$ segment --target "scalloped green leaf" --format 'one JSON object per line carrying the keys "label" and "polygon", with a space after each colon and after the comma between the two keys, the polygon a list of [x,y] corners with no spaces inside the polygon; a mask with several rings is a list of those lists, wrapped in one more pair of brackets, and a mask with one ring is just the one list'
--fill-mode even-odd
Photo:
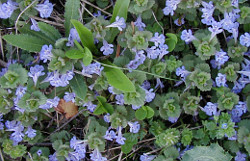
{"label": "scalloped green leaf", "polygon": [[229,161],[233,158],[227,153],[225,153],[224,149],[217,144],[212,144],[209,146],[197,146],[195,147],[191,150],[187,151],[184,155],[182,159],[182,161],[199,161],[197,160],[204,161]]}
{"label": "scalloped green leaf", "polygon": [[169,38],[166,39],[166,43],[168,46],[168,50],[169,52],[173,51],[178,41],[178,40],[176,35],[171,33],[167,33],[166,36]]}

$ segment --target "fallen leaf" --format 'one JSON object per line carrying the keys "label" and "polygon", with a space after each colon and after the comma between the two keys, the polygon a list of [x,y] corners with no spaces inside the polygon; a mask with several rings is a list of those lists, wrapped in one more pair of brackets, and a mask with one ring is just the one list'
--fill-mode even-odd
{"label": "fallen leaf", "polygon": [[75,105],[72,101],[68,102],[67,103],[64,99],[60,99],[60,100],[57,107],[55,107],[55,110],[59,112],[60,113],[65,115],[66,119],[68,119],[74,116],[78,113],[78,106]]}

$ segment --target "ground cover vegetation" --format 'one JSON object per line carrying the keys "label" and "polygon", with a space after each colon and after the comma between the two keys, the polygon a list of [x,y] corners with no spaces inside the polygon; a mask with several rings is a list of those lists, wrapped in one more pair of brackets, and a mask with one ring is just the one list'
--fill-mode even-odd
{"label": "ground cover vegetation", "polygon": [[250,57],[250,8],[248,0],[115,0],[1,0],[0,5],[0,156],[1,160],[54,161],[78,161],[83,160],[104,161],[108,160],[173,161],[177,160],[190,161],[248,161],[250,151]]}

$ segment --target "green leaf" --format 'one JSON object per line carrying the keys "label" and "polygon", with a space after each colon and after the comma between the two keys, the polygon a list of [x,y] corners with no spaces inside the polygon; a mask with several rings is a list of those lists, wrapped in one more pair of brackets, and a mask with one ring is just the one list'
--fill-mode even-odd
{"label": "green leaf", "polygon": [[144,106],[140,108],[135,112],[135,115],[138,120],[142,120],[146,118],[147,116],[147,110],[144,108],[142,108],[146,106]]}
{"label": "green leaf", "polygon": [[97,107],[94,112],[94,114],[99,115],[100,115],[106,112],[106,113],[113,114],[114,110],[114,108],[112,107],[113,106],[105,102],[107,101],[105,97],[99,96],[97,96],[97,99],[99,103]]}
{"label": "green leaf", "polygon": [[92,52],[86,47],[85,46],[84,51],[83,63],[86,67],[87,66],[92,62],[93,58]]}
{"label": "green leaf", "polygon": [[173,51],[178,41],[178,40],[176,35],[171,33],[167,33],[166,36],[169,38],[166,39],[166,43],[168,46],[168,50],[169,52]]}
{"label": "green leaf", "polygon": [[77,31],[79,35],[81,41],[84,47],[85,47],[89,48],[92,52],[96,50],[96,48],[94,42],[94,38],[92,32],[87,28],[80,22],[76,20],[73,20],[72,18],[71,23],[73,24]]}
{"label": "green leaf", "polygon": [[113,11],[112,17],[110,21],[112,23],[114,22],[117,16],[122,17],[126,20],[127,18],[127,14],[128,8],[130,1],[131,0],[117,0]]}
{"label": "green leaf", "polygon": [[71,59],[79,59],[84,57],[84,56],[83,52],[77,49],[71,49],[67,51],[66,51],[65,55],[67,55],[65,56]]}
{"label": "green leaf", "polygon": [[79,19],[79,16],[80,0],[67,0],[65,4],[65,11],[64,15],[65,19],[65,23],[64,24],[66,32],[65,36],[68,37],[69,33],[70,33],[70,29],[74,27],[73,26],[70,21],[73,19]]}
{"label": "green leaf", "polygon": [[135,92],[135,87],[134,85],[123,72],[119,69],[105,66],[104,69],[104,71],[105,73],[109,84],[117,89],[122,91],[125,92]]}
{"label": "green leaf", "polygon": [[205,161],[229,161],[233,158],[227,153],[225,153],[224,149],[217,144],[212,144],[208,147],[209,146],[197,146],[195,147],[191,150],[187,151],[184,155],[182,159],[182,161],[196,161],[200,160]]}
{"label": "green leaf", "polygon": [[124,154],[127,154],[132,150],[134,143],[128,140],[129,141],[126,140],[124,145],[121,146],[121,149]]}
{"label": "green leaf", "polygon": [[[110,23],[116,22],[115,21],[115,20],[117,16],[122,17],[125,19],[126,22],[128,9],[130,2],[130,0],[117,0],[113,11],[112,17],[110,21]],[[108,42],[113,42],[114,38],[116,37],[119,32],[119,30],[115,28],[111,28],[111,32],[109,33],[111,33],[110,40],[109,38]]]}
{"label": "green leaf", "polygon": [[45,35],[49,37],[53,40],[55,41],[61,38],[61,35],[57,29],[56,29],[52,26],[43,22],[38,22],[38,27],[40,28],[41,32],[45,34]]}
{"label": "green leaf", "polygon": [[28,51],[33,52],[40,52],[43,45],[47,44],[49,43],[37,37],[25,34],[20,34],[16,35],[10,34],[12,35],[7,35],[3,36],[3,39],[7,41],[8,43],[12,45]]}
{"label": "green leaf", "polygon": [[30,25],[26,24],[28,25],[24,25],[23,27],[18,29],[19,30],[21,34],[26,34],[34,36],[39,38],[47,42],[45,43],[47,44],[54,44],[54,42],[51,38],[51,37],[46,35],[40,31],[35,31],[30,29]]}
{"label": "green leaf", "polygon": [[143,106],[135,112],[135,115],[138,120],[142,120],[146,118],[148,118],[148,119],[154,116],[154,111],[151,107],[147,106]]}
{"label": "green leaf", "polygon": [[87,66],[92,62],[93,58],[92,52],[86,47],[83,48],[75,39],[74,42],[77,48],[81,51],[82,51],[83,55],[82,59],[83,57],[83,62],[85,66]]}
{"label": "green leaf", "polygon": [[154,111],[151,107],[147,106],[143,106],[147,109],[147,117],[148,119],[153,117],[154,115]]}
{"label": "green leaf", "polygon": [[73,78],[69,83],[69,84],[73,91],[76,95],[78,97],[83,100],[85,99],[87,91],[87,87],[85,83],[84,77],[80,75],[76,74]]}

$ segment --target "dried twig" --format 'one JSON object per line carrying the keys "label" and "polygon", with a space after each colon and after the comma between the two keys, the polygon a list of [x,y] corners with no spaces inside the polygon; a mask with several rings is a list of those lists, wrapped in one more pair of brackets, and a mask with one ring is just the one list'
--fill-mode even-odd
{"label": "dried twig", "polygon": [[74,119],[84,111],[86,111],[86,109],[83,109],[80,111],[74,116],[68,120],[68,121],[58,128],[53,132],[52,131],[51,135],[62,129],[64,127]]}
{"label": "dried twig", "polygon": [[93,4],[85,0],[83,0],[81,1],[95,8],[108,15],[108,16],[112,16],[113,15],[108,12],[102,9],[97,6],[96,6]]}

